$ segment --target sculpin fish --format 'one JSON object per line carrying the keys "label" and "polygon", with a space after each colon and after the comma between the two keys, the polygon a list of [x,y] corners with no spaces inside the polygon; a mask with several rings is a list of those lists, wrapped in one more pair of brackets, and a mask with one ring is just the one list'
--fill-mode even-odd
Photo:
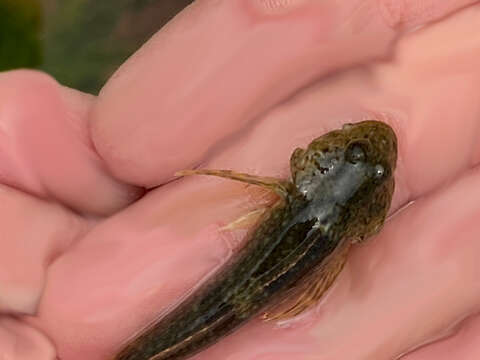
{"label": "sculpin fish", "polygon": [[347,124],[312,141],[306,149],[296,149],[291,156],[291,180],[261,177],[224,170],[200,170],[184,171],[179,175],[213,175],[262,186],[278,194],[279,200],[261,216],[242,248],[215,274],[194,291],[169,313],[142,331],[115,356],[114,360],[179,360],[186,359],[213,344],[245,323],[253,317],[261,315],[267,319],[289,318],[298,314],[317,302],[334,281],[342,269],[352,244],[363,241],[378,232],[383,224],[389,209],[394,188],[394,172],[397,156],[397,141],[394,131],[386,124],[376,121],[365,121],[354,124]]}

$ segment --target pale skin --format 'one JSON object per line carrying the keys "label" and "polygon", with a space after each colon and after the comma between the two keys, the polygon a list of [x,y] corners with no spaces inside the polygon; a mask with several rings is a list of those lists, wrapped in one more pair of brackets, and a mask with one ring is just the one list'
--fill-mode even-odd
{"label": "pale skin", "polygon": [[[411,201],[415,202],[388,221],[380,235],[353,250],[343,273],[322,303],[286,328],[256,320],[194,359],[388,360],[441,336],[450,336],[408,354],[406,360],[474,359],[480,356],[480,319],[474,315],[480,310],[480,221],[480,96],[480,8],[475,1],[284,1],[200,1],[170,23],[119,70],[97,98],[62,87],[43,74],[27,71],[0,73],[0,191],[0,312],[0,358],[23,359],[102,360],[111,357],[122,341],[172,303],[222,262],[241,238],[244,230],[219,230],[242,215],[265,205],[265,193],[232,181],[208,177],[192,177],[172,182],[174,172],[199,166],[276,177],[288,176],[288,158],[295,147],[307,145],[310,140],[347,122],[373,118],[393,125],[399,139],[399,159],[392,213]],[[341,68],[335,76],[325,76]]]}

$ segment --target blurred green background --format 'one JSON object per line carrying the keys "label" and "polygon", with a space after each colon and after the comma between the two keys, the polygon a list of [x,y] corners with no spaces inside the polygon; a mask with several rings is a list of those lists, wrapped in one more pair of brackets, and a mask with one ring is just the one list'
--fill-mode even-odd
{"label": "blurred green background", "polygon": [[46,71],[63,84],[95,95],[115,69],[168,21],[193,0],[14,0],[0,0],[0,71],[18,68],[34,68]]}

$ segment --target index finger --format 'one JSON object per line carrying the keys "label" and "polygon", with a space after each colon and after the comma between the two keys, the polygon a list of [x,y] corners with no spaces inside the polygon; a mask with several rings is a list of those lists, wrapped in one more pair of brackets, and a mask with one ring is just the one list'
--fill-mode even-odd
{"label": "index finger", "polygon": [[166,181],[176,170],[191,167],[208,157],[209,150],[248,125],[262,113],[320,76],[336,69],[388,54],[389,47],[400,32],[409,30],[439,18],[476,1],[472,0],[418,1],[414,0],[322,1],[311,0],[281,1],[257,0],[237,0],[219,1],[205,0],[195,2],[154,37],[123,66],[102,90],[91,119],[92,138],[98,151],[112,172],[119,178],[127,182],[150,187]]}

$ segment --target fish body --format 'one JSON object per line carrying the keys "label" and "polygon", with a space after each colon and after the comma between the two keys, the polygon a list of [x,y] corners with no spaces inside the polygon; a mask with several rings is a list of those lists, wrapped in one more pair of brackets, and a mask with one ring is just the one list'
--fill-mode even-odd
{"label": "fish body", "polygon": [[316,139],[305,149],[298,149],[291,155],[291,181],[260,178],[228,172],[222,174],[199,170],[194,173],[217,175],[268,187],[280,194],[281,199],[263,216],[245,244],[220,270],[192,293],[172,311],[144,330],[116,355],[115,360],[181,360],[186,359],[213,344],[277,302],[302,295],[290,312],[296,314],[295,309],[303,309],[318,299],[329,287],[342,268],[349,248],[352,243],[363,240],[379,231],[388,212],[394,187],[393,173],[397,155],[397,142],[393,130],[386,124],[375,121],[367,121],[354,124],[347,124],[342,129],[333,131]]}

